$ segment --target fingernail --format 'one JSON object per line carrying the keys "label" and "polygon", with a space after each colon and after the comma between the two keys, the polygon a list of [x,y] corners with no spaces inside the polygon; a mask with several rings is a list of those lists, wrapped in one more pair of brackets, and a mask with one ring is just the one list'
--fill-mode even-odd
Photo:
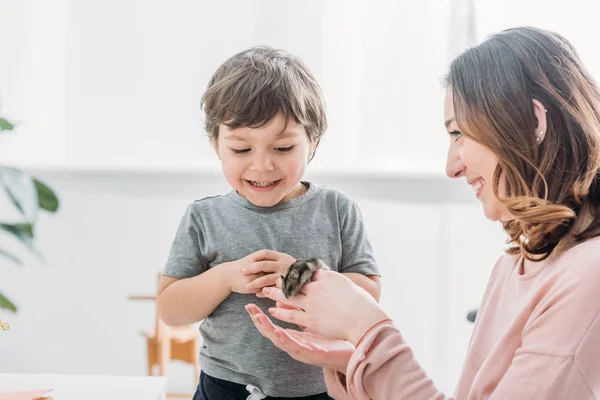
{"label": "fingernail", "polygon": [[242,270],[243,274],[246,274],[248,269],[249,268],[244,267]]}
{"label": "fingernail", "polygon": [[276,312],[276,308],[270,308],[268,309],[269,313],[270,313],[272,314]]}
{"label": "fingernail", "polygon": [[271,290],[267,287],[264,287],[263,289],[263,293],[268,294],[270,291]]}

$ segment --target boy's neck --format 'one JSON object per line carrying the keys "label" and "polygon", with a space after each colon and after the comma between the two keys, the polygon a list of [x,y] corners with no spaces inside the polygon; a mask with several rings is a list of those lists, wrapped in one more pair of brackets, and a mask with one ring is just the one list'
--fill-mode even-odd
{"label": "boy's neck", "polygon": [[280,203],[291,200],[300,196],[307,192],[308,188],[308,185],[300,181],[297,184],[288,195],[283,198]]}

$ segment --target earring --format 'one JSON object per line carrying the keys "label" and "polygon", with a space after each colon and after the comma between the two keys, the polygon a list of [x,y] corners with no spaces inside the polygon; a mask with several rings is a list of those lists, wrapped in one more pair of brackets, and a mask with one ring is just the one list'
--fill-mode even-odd
{"label": "earring", "polygon": [[547,109],[544,109],[544,112],[547,113]]}
{"label": "earring", "polygon": [[542,131],[544,130],[540,131],[540,136],[543,136],[544,135],[544,131]]}

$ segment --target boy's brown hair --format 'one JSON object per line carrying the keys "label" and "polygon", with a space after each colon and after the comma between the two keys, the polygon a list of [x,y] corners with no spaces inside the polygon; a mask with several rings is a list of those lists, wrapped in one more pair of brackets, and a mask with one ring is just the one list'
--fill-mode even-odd
{"label": "boy's brown hair", "polygon": [[309,139],[319,139],[326,130],[327,122],[323,97],[319,84],[306,66],[299,58],[284,51],[265,46],[258,46],[243,51],[226,60],[214,73],[202,98],[201,106],[205,113],[205,128],[210,140],[217,140],[219,133],[219,125],[223,124],[233,129],[241,127],[261,127],[270,121],[279,111],[283,114],[286,121],[292,118],[306,129]]}

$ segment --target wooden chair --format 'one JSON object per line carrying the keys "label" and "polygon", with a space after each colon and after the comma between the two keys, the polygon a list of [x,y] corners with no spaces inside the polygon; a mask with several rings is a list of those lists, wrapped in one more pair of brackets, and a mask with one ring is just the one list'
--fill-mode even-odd
{"label": "wooden chair", "polygon": [[[192,325],[187,325],[176,327],[170,327],[164,324],[156,311],[155,326],[154,330],[145,330],[140,332],[147,340],[148,374],[153,377],[155,366],[159,367],[159,376],[167,376],[167,367],[169,362],[173,360],[179,360],[191,364],[194,368],[194,381],[197,385],[200,372],[198,357],[198,346],[200,337],[198,328]],[[128,300],[149,300],[156,301],[156,296],[129,296]],[[178,397],[171,394],[167,397]]]}

